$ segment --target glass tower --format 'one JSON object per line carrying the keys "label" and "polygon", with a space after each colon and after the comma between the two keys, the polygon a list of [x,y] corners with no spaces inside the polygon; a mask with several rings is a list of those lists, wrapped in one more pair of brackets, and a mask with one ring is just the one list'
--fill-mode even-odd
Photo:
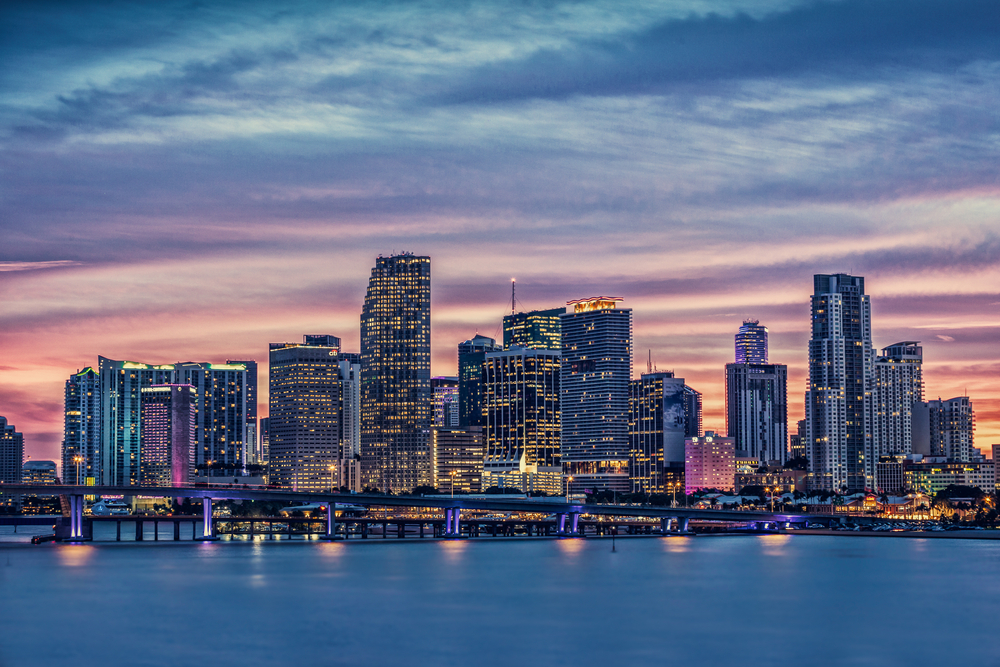
{"label": "glass tower", "polygon": [[361,472],[364,485],[392,492],[409,491],[418,486],[431,485],[430,434],[432,399],[430,380],[430,322],[431,266],[429,257],[406,253],[387,257],[378,257],[371,273],[361,316],[361,375],[362,409]]}
{"label": "glass tower", "polygon": [[579,493],[587,489],[629,491],[629,385],[632,367],[632,330],[631,309],[616,308],[617,297],[594,297],[568,303],[573,310],[561,316],[562,336],[561,394],[562,458],[570,492]]}
{"label": "glass tower", "polygon": [[760,325],[758,320],[744,320],[735,337],[735,363],[740,364],[752,363],[757,364],[766,364],[768,360],[768,329]]}
{"label": "glass tower", "polygon": [[864,278],[842,274],[814,275],[814,292],[811,299],[812,331],[809,347],[809,383],[805,401],[808,457],[815,487],[835,492],[845,490],[855,492],[873,488],[876,460],[871,451],[870,409],[875,357],[872,344],[870,298],[865,292]]}
{"label": "glass tower", "polygon": [[62,459],[63,481],[67,483],[82,484],[94,484],[99,477],[101,430],[101,390],[98,373],[92,367],[88,367],[70,376],[65,385],[64,412],[64,437],[62,447]]}
{"label": "glass tower", "polygon": [[458,349],[459,392],[458,396],[459,404],[459,427],[483,426],[482,403],[483,364],[487,353],[500,349],[494,339],[478,334],[471,339],[459,344]]}
{"label": "glass tower", "polygon": [[561,350],[561,323],[560,316],[567,311],[563,308],[514,313],[507,315],[503,318],[503,348],[508,350],[515,346],[523,348],[557,350]]}

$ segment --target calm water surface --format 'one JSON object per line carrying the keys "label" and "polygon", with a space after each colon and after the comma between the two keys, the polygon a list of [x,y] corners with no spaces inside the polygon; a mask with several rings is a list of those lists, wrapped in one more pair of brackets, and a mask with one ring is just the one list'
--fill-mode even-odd
{"label": "calm water surface", "polygon": [[777,535],[618,540],[615,554],[608,540],[361,541],[348,543],[269,543],[48,545],[32,547],[0,545],[0,666],[36,665],[574,665],[1000,665],[1000,543],[981,541],[827,537]]}

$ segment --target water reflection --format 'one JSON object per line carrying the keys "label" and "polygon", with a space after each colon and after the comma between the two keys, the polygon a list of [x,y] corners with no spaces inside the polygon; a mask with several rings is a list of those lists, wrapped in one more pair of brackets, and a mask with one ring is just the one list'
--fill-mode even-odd
{"label": "water reflection", "polygon": [[561,552],[566,555],[575,556],[583,550],[585,546],[585,542],[583,539],[570,538],[566,539],[560,539],[555,542]]}
{"label": "water reflection", "polygon": [[770,535],[764,535],[759,538],[763,546],[763,554],[770,556],[786,556],[786,548],[791,540],[791,536],[786,534],[772,534]]}
{"label": "water reflection", "polygon": [[447,559],[452,562],[456,562],[461,559],[467,549],[469,544],[467,540],[455,539],[453,540],[444,540],[438,543],[443,551]]}
{"label": "water reflection", "polygon": [[685,553],[689,551],[691,538],[687,537],[668,537],[661,540],[665,550],[670,553]]}
{"label": "water reflection", "polygon": [[86,565],[95,551],[94,547],[83,545],[60,545],[56,550],[61,565],[72,567],[77,567]]}

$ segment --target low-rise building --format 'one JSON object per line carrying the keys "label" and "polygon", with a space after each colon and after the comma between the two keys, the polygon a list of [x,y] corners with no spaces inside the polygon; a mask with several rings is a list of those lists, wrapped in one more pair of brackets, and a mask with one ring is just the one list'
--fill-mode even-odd
{"label": "low-rise building", "polygon": [[432,429],[431,446],[432,474],[432,485],[441,492],[479,493],[484,487],[482,482],[483,478],[484,445],[481,426],[471,426],[466,428],[452,428],[436,427]]}
{"label": "low-rise building", "polygon": [[933,495],[951,485],[972,486],[988,492],[996,488],[995,468],[993,461],[975,462],[939,462],[916,461],[911,459],[905,462],[904,472],[907,488],[913,491]]}

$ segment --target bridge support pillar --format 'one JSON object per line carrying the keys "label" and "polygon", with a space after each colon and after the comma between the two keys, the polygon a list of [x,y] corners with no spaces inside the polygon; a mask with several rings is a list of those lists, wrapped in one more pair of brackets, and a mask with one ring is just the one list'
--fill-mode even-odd
{"label": "bridge support pillar", "polygon": [[80,541],[84,539],[84,528],[83,517],[84,499],[83,495],[70,495],[68,499],[70,504],[70,541]]}
{"label": "bridge support pillar", "polygon": [[205,540],[215,540],[219,539],[214,535],[214,529],[212,505],[212,498],[206,496],[203,500],[203,536],[198,539]]}
{"label": "bridge support pillar", "polygon": [[678,523],[679,521],[678,528],[679,532],[684,533],[689,532],[689,525],[690,517],[678,517]]}
{"label": "bridge support pillar", "polygon": [[568,517],[566,513],[559,513],[556,515],[557,523],[557,535],[562,536],[566,534],[567,519]]}
{"label": "bridge support pillar", "polygon": [[573,535],[579,535],[580,528],[579,525],[579,521],[580,513],[576,512],[572,512],[570,515],[570,530]]}
{"label": "bridge support pillar", "polygon": [[461,537],[460,515],[461,511],[460,508],[445,508],[445,526],[444,537]]}
{"label": "bridge support pillar", "polygon": [[326,504],[327,515],[326,528],[326,532],[323,539],[330,540],[337,539],[336,530],[337,530],[336,513],[336,503],[330,502]]}

